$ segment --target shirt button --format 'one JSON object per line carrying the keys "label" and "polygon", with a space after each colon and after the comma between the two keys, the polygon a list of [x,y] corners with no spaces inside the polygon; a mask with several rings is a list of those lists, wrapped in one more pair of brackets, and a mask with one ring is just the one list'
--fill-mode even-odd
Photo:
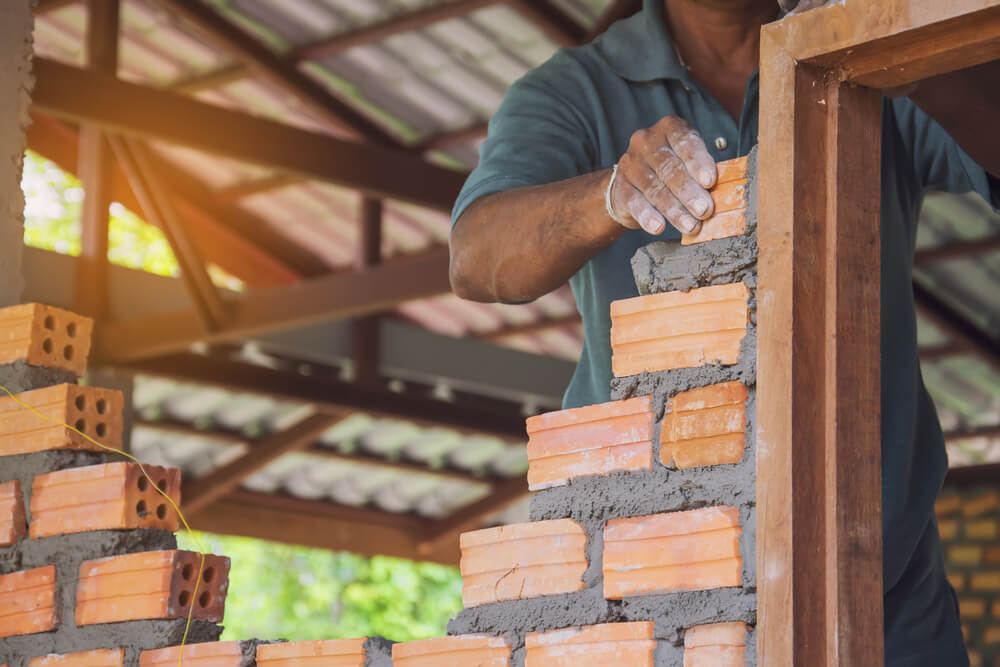
{"label": "shirt button", "polygon": [[720,151],[726,150],[728,146],[728,142],[725,138],[720,136],[715,139],[714,144],[715,148]]}

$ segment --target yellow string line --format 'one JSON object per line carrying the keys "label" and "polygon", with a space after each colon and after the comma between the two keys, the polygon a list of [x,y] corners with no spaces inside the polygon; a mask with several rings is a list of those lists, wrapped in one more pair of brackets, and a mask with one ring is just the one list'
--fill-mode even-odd
{"label": "yellow string line", "polygon": [[179,654],[178,665],[183,665],[183,655],[193,616],[193,612],[206,559],[206,550],[200,539],[194,533],[179,507],[175,502],[152,478],[147,472],[143,464],[134,456],[122,450],[104,445],[75,427],[55,418],[49,417],[21,400],[6,387],[0,384],[0,389],[10,397],[14,403],[46,421],[62,426],[76,433],[91,443],[104,450],[119,454],[136,463],[151,487],[164,497],[176,512],[184,527],[196,544],[200,552],[201,559],[183,635]]}

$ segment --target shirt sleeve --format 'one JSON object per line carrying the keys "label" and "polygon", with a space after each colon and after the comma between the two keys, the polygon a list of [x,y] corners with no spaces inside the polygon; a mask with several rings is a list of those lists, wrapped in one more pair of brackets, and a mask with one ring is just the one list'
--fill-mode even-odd
{"label": "shirt sleeve", "polygon": [[900,98],[892,101],[892,106],[904,142],[908,144],[917,176],[926,191],[943,191],[955,193],[976,192],[996,210],[1000,207],[1000,182],[989,174],[965,152],[943,127],[906,98]]}
{"label": "shirt sleeve", "polygon": [[474,201],[486,195],[519,187],[547,184],[591,172],[595,169],[593,130],[580,109],[582,105],[565,93],[586,85],[581,67],[565,52],[560,52],[545,64],[529,73],[510,87],[500,107],[489,123],[488,137],[481,147],[479,164],[468,177],[453,208],[452,225]]}

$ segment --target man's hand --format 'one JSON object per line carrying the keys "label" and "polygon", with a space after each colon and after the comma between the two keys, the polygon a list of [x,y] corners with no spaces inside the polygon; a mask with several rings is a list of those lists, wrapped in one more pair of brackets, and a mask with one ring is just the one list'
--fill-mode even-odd
{"label": "man's hand", "polygon": [[651,128],[637,131],[632,135],[628,149],[618,163],[618,173],[611,192],[611,211],[625,227],[633,229],[641,228],[652,235],[664,232],[667,221],[683,233],[694,233],[714,211],[714,203],[707,190],[717,181],[717,168],[699,133],[680,117],[665,117]]}

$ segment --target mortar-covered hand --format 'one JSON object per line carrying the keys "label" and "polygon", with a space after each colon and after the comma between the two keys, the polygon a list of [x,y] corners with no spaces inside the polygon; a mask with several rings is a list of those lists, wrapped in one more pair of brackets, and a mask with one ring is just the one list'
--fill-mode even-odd
{"label": "mortar-covered hand", "polygon": [[659,234],[664,231],[668,222],[683,233],[696,232],[702,221],[713,215],[714,203],[707,189],[713,187],[717,179],[717,167],[700,134],[683,119],[673,116],[664,118],[650,128],[636,131],[631,137],[628,149],[619,161],[616,175],[611,183],[609,195],[609,212],[614,219],[627,228],[636,229],[641,228],[651,234]]}

